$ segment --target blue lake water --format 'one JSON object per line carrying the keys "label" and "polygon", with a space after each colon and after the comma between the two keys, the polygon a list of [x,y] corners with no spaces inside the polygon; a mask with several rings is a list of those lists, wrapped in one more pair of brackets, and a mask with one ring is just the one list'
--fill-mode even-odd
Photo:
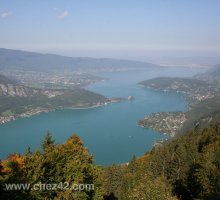
{"label": "blue lake water", "polygon": [[72,109],[60,110],[42,114],[28,118],[20,119],[0,126],[0,158],[3,159],[10,153],[17,152],[22,153],[30,146],[32,150],[40,149],[41,143],[48,129],[52,133],[57,143],[63,143],[70,135],[74,133],[78,134],[94,156],[96,164],[108,165],[114,163],[121,163],[128,162],[133,155],[139,156],[151,149],[156,140],[167,137],[162,134],[137,126],[137,121],[146,115],[154,112],[183,110],[187,110],[187,103],[180,94],[172,93],[167,93],[145,89],[137,85],[138,82],[147,79],[158,76],[191,76],[195,74],[196,70],[182,69],[163,69],[165,70],[134,71],[122,72],[100,73],[99,75],[109,79],[104,81],[88,86],[89,90],[103,94],[108,97],[127,97],[131,95],[135,97],[135,100],[130,102],[129,101],[111,104],[97,108],[76,110]]}

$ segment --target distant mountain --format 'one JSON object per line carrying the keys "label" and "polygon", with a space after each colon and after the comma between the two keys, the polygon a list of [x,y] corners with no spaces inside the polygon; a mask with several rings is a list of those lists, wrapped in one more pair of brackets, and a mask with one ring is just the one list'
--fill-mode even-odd
{"label": "distant mountain", "polygon": [[177,66],[199,67],[203,67],[212,66],[217,64],[220,63],[220,57],[218,56],[180,56],[182,57],[174,56],[159,56],[155,59],[152,59],[152,62],[159,63],[160,63],[164,66],[174,66],[179,67]]}
{"label": "distant mountain", "polygon": [[207,74],[208,74],[214,77],[220,77],[220,64],[216,65],[215,64],[214,68],[207,72]]}
{"label": "distant mountain", "polygon": [[213,83],[217,84],[215,83],[220,84],[220,64],[216,65],[214,67],[207,71],[201,74],[196,75],[195,78],[207,81],[207,82],[211,83],[215,82]]}
{"label": "distant mountain", "polygon": [[126,60],[103,58],[98,59],[94,58],[80,57],[69,57],[52,54],[45,54],[15,50],[6,49],[0,48],[0,70],[6,69],[9,70],[15,70],[20,69],[25,70],[38,71],[65,70],[87,70],[91,71],[108,70],[112,70],[135,69],[139,69],[154,68],[159,66],[153,64],[142,62]]}

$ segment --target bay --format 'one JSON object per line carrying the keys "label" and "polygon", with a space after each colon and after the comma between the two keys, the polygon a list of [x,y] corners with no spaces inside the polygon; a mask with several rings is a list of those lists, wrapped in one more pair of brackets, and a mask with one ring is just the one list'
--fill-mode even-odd
{"label": "bay", "polygon": [[166,93],[159,91],[149,90],[136,85],[140,81],[159,76],[192,76],[199,70],[182,68],[174,69],[166,69],[118,72],[99,73],[99,75],[108,79],[91,85],[86,88],[109,97],[123,97],[134,96],[136,100],[110,104],[102,107],[86,109],[69,109],[59,110],[13,121],[0,126],[0,158],[3,159],[11,153],[24,153],[26,149],[30,146],[32,150],[40,150],[41,143],[47,131],[52,132],[53,136],[56,140],[56,143],[62,143],[72,134],[77,134],[84,141],[84,145],[88,148],[93,155],[97,164],[105,165],[109,165],[113,163],[124,163],[129,161],[133,155],[139,156],[153,148],[155,141],[167,138],[167,136],[153,131],[149,129],[142,128],[137,125],[137,121],[141,119],[146,115],[156,112],[169,111],[183,111],[187,109],[187,103],[181,94],[173,93]]}

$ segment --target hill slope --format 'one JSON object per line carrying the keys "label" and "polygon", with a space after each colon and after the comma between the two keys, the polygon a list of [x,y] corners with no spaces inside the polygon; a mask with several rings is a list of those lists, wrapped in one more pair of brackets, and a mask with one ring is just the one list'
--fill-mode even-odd
{"label": "hill slope", "polygon": [[13,84],[10,80],[3,76],[0,76],[0,124],[17,118],[31,115],[36,114],[42,112],[46,112],[50,110],[61,108],[82,107],[88,107],[102,105],[110,100],[103,96],[86,90],[82,88],[74,88],[70,90],[58,89],[38,89],[20,85],[16,84]]}
{"label": "hill slope", "polygon": [[3,84],[14,84],[14,82],[5,76],[4,76],[0,74],[0,83]]}
{"label": "hill slope", "polygon": [[92,71],[97,70],[112,70],[135,69],[144,69],[157,67],[159,66],[148,63],[135,61],[103,58],[98,59],[82,57],[69,57],[52,54],[45,54],[16,50],[4,49],[0,48],[0,70],[6,69],[9,70],[29,70],[36,71],[67,70],[88,70]]}
{"label": "hill slope", "polygon": [[220,84],[220,64],[216,65],[211,69],[207,71],[204,73],[196,75],[195,78],[204,80],[210,83],[219,84]]}
{"label": "hill slope", "polygon": [[218,85],[204,81],[199,79],[189,78],[166,77],[159,77],[140,82],[139,85],[141,85],[147,88],[165,91],[172,92],[179,92],[183,93],[190,102],[192,104],[194,104],[200,102],[200,101],[205,99],[214,97],[215,95],[219,93],[220,89]]}

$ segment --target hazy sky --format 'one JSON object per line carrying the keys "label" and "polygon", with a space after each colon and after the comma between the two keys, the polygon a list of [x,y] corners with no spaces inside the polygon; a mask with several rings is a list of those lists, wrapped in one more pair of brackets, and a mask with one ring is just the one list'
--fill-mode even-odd
{"label": "hazy sky", "polygon": [[203,55],[216,55],[220,53],[220,0],[0,0],[0,47],[9,48],[54,52],[71,52],[77,55],[94,56],[98,57],[105,56],[113,57],[119,55],[124,57],[132,55],[143,56],[152,54],[156,52],[188,52],[188,54]]}

